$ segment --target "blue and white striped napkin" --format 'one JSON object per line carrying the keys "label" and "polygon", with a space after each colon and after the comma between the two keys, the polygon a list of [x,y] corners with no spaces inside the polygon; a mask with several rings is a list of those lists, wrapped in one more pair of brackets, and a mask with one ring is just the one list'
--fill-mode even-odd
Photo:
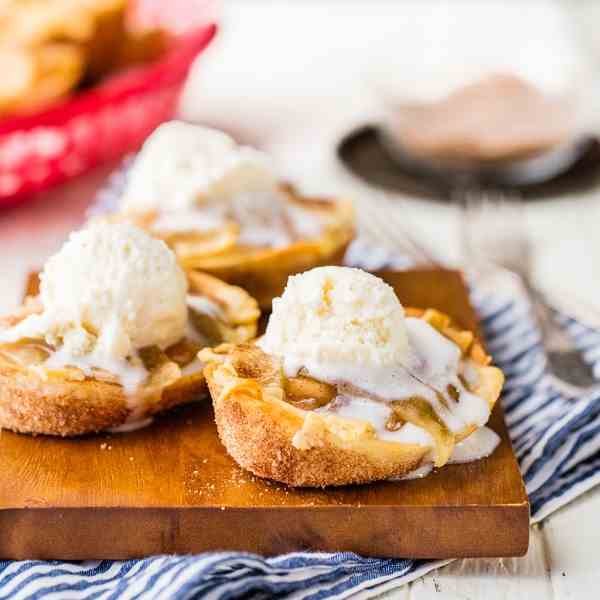
{"label": "blue and white striped napkin", "polygon": [[[148,600],[204,598],[222,600],[244,597],[261,598],[283,597],[304,600],[357,598],[362,600],[403,585],[451,561],[364,558],[351,553],[295,553],[269,558],[249,554],[224,552],[191,556],[158,556],[142,560],[69,562],[49,561],[0,561],[0,600],[38,599],[51,600],[89,600],[93,599]],[[546,362],[540,343],[540,337],[524,299],[484,294],[474,289],[472,300],[479,313],[488,348],[507,377],[502,399],[511,436],[530,498],[533,522],[537,522],[600,482],[600,389],[578,398],[566,398],[553,389],[545,370]],[[562,323],[578,342],[600,378],[600,334],[562,316]],[[389,263],[387,254],[358,242],[349,253],[351,263],[375,270]],[[392,264],[398,267],[406,263],[400,259]]]}

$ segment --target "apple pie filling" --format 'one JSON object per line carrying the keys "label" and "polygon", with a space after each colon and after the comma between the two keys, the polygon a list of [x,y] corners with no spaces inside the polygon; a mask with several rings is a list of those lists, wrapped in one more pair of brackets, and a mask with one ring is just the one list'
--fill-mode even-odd
{"label": "apple pie filling", "polygon": [[[474,344],[472,335],[449,333],[456,339],[450,339],[435,327],[439,314],[430,310],[424,318],[407,317],[406,322],[410,352],[407,362],[376,372],[341,365],[329,366],[314,364],[300,364],[288,356],[283,359],[283,370],[285,374],[285,401],[302,410],[368,422],[378,438],[385,441],[424,445],[432,448],[431,460],[437,467],[453,461],[457,433],[482,428],[489,419],[490,408],[487,402],[477,394],[479,379],[475,363],[470,354]],[[495,443],[487,443],[486,455],[492,452],[499,439],[490,431],[479,436],[494,437]],[[310,444],[299,431],[294,443],[303,446]],[[482,458],[481,450],[473,449],[474,458]],[[437,322],[438,327],[443,330],[444,322]]]}

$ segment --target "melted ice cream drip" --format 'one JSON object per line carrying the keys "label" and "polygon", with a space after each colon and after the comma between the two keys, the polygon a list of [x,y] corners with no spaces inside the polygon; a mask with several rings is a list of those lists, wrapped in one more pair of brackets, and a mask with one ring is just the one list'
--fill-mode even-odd
{"label": "melted ice cream drip", "polygon": [[[136,393],[150,374],[137,354],[126,359],[102,360],[94,353],[84,354],[80,356],[76,356],[66,350],[64,346],[60,346],[55,349],[48,349],[48,357],[41,366],[47,370],[62,369],[70,367],[80,369],[86,377],[95,378],[101,377],[99,371],[105,371],[122,386],[132,417],[123,425],[128,432],[132,428],[142,427],[152,422],[145,418],[140,421],[139,416],[143,402]],[[208,315],[213,318],[222,318],[223,310],[219,305],[204,296],[188,294],[187,303],[190,309],[196,312]],[[193,325],[189,317],[186,333],[189,339],[197,343],[201,343],[206,341],[202,335]],[[183,376],[191,375],[199,371],[203,367],[199,360],[195,359],[180,369]]]}
{"label": "melted ice cream drip", "polygon": [[405,475],[398,477],[394,478],[390,478],[389,481],[403,481],[408,480],[421,479],[429,475],[433,470],[433,463],[427,463],[422,465],[410,472]]}
{"label": "melted ice cream drip", "polygon": [[293,377],[302,369],[310,376],[337,386],[338,394],[331,402],[314,411],[323,414],[334,414],[341,417],[369,422],[374,428],[378,438],[385,441],[424,446],[432,449],[417,470],[403,478],[415,478],[427,475],[433,468],[433,451],[435,441],[429,432],[415,424],[406,422],[394,430],[388,426],[394,411],[393,402],[404,399],[421,398],[427,401],[450,433],[458,433],[471,424],[479,428],[467,438],[454,446],[449,463],[470,462],[490,455],[499,443],[499,436],[484,426],[491,412],[487,401],[468,390],[465,384],[472,386],[477,385],[478,375],[470,360],[461,360],[460,348],[422,319],[406,318],[406,324],[410,350],[407,364],[376,371],[341,365],[303,364],[292,357],[284,358],[284,371],[288,377]]}
{"label": "melted ice cream drip", "polygon": [[458,464],[470,462],[490,456],[500,443],[500,438],[497,433],[488,427],[482,427],[474,432],[462,441],[456,444],[449,462],[451,464]]}
{"label": "melted ice cream drip", "polygon": [[[491,455],[500,443],[500,437],[494,431],[489,428],[484,426],[474,432],[456,445],[447,464],[460,464],[477,461],[487,457]],[[397,481],[419,479],[429,475],[433,470],[433,463],[431,457],[426,457],[422,464],[414,470],[403,476],[395,478],[390,478],[390,481]]]}
{"label": "melted ice cream drip", "polygon": [[135,420],[127,420],[122,424],[118,426],[110,428],[107,431],[111,433],[127,433],[141,429],[147,427],[153,423],[154,419],[151,417]]}
{"label": "melted ice cream drip", "polygon": [[95,377],[99,369],[108,373],[115,378],[122,387],[127,397],[131,397],[149,375],[138,356],[132,357],[131,361],[126,359],[120,360],[101,361],[93,354],[76,356],[65,351],[64,347],[60,347],[55,350],[51,351],[47,359],[43,364],[44,368],[51,370],[72,367],[79,369],[88,377]]}
{"label": "melted ice cream drip", "polygon": [[320,217],[288,202],[276,189],[270,192],[266,191],[242,193],[229,201],[209,202],[181,212],[161,212],[151,227],[156,231],[172,233],[193,231],[206,232],[223,227],[232,221],[238,224],[240,228],[238,242],[243,245],[262,247],[283,247],[299,239],[311,239],[320,236],[324,224]]}
{"label": "melted ice cream drip", "polygon": [[[337,385],[344,400],[324,407],[324,411],[336,412],[342,410],[347,417],[373,421],[373,418],[366,418],[365,411],[373,410],[375,420],[382,411],[391,414],[392,408],[385,402],[418,397],[427,401],[448,429],[455,434],[468,425],[483,426],[489,418],[490,410],[487,402],[467,389],[461,379],[463,369],[459,347],[439,333],[436,329],[421,319],[407,317],[406,324],[409,341],[410,355],[406,365],[376,369],[358,368],[352,365],[305,364],[291,356],[284,357],[284,370],[287,377],[294,377],[303,368],[309,376],[318,380]],[[384,408],[374,408],[379,402]],[[356,411],[356,416],[351,415]]]}
{"label": "melted ice cream drip", "polygon": [[224,319],[224,312],[222,307],[214,301],[205,296],[188,294],[187,299],[188,307],[195,312],[209,316],[215,319]]}

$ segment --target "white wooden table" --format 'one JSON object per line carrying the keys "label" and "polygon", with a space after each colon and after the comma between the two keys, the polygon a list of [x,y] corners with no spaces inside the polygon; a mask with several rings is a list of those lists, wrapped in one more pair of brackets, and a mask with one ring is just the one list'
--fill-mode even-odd
{"label": "white wooden table", "polygon": [[[349,194],[360,204],[368,200],[373,192],[344,172],[331,151],[338,136],[352,126],[376,117],[381,108],[369,82],[368,52],[385,33],[393,33],[392,20],[401,16],[393,7],[402,4],[390,2],[329,2],[296,2],[294,10],[285,12],[277,2],[235,2],[225,4],[223,36],[193,73],[183,105],[183,115],[233,130],[238,135],[272,151],[282,172],[310,191]],[[597,547],[600,540],[600,488],[590,492],[546,520],[541,526],[532,529],[530,553],[523,559],[460,560],[401,589],[385,594],[384,598],[486,599],[507,598],[539,599],[596,598],[600,587],[600,560]],[[44,195],[29,205],[0,213],[0,312],[8,311],[18,303],[27,271],[40,265],[82,221],[95,192],[112,167],[108,166]],[[542,253],[555,239],[589,235],[591,245],[594,231],[582,224],[600,215],[596,194],[590,194],[573,204],[574,198],[566,198],[550,206],[531,209],[526,217]],[[452,259],[457,258],[457,215],[453,209],[404,199],[395,199],[395,208],[426,245]],[[600,276],[594,281],[588,278],[579,282],[582,293],[597,298]],[[557,264],[558,277],[565,271]]]}

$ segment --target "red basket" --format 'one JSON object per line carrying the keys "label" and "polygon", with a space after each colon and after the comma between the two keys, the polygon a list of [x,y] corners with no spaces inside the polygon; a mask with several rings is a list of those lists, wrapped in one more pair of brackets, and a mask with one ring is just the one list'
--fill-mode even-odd
{"label": "red basket", "polygon": [[0,206],[12,204],[33,193],[41,191],[90,169],[104,161],[117,158],[138,147],[159,124],[173,115],[181,89],[194,58],[210,43],[217,30],[214,24],[179,36],[170,51],[157,62],[113,76],[90,90],[76,95],[66,102],[35,114],[0,121]]}

